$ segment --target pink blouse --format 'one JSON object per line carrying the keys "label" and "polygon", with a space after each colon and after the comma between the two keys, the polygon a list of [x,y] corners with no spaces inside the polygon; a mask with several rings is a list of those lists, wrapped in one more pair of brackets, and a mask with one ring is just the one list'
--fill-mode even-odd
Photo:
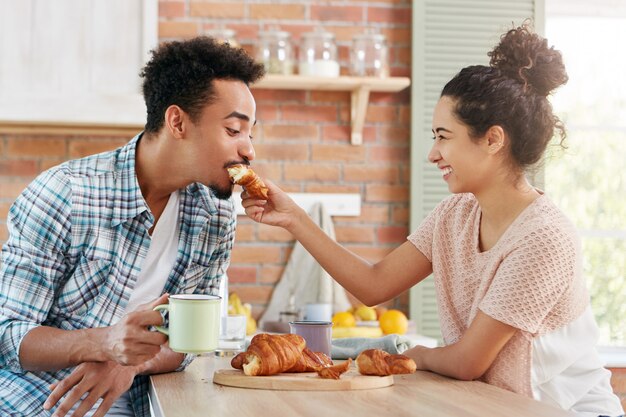
{"label": "pink blouse", "polygon": [[479,230],[481,210],[473,194],[456,194],[441,202],[408,239],[431,261],[435,280],[441,328],[444,342],[449,345],[457,342],[469,326],[479,309],[490,317],[519,329],[501,351],[489,369],[480,379],[484,382],[531,397],[532,339],[566,325],[581,315],[589,305],[589,297],[582,275],[582,257],[580,243],[575,228],[560,210],[543,194],[523,211],[490,250],[481,252],[479,248]]}

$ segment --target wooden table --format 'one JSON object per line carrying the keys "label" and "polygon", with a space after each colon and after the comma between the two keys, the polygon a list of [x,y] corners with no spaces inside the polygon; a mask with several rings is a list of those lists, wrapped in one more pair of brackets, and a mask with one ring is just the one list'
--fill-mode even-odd
{"label": "wooden table", "polygon": [[218,385],[211,382],[215,369],[230,369],[230,358],[203,357],[197,358],[184,372],[151,376],[150,398],[155,417],[198,417],[213,416],[226,417],[261,416],[284,417],[300,416],[323,417],[345,416],[362,417],[391,415],[395,417],[404,416],[513,417],[549,417],[574,416],[576,415],[481,382],[467,382],[450,379],[432,373],[419,371],[414,374],[395,376],[395,384],[390,387],[368,390],[342,391],[278,391],[235,388]]}

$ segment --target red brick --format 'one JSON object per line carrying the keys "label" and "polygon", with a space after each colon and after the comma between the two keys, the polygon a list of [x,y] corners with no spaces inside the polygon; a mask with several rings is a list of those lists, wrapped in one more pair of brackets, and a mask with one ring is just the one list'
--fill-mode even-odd
{"label": "red brick", "polygon": [[259,224],[257,233],[259,241],[272,242],[290,242],[294,240],[293,236],[283,228],[261,224]]}
{"label": "red brick", "polygon": [[277,180],[282,178],[282,165],[280,164],[270,163],[256,162],[256,159],[252,164],[254,170],[257,174],[263,178],[275,179]]}
{"label": "red brick", "polygon": [[409,207],[403,206],[397,206],[392,208],[392,222],[397,223],[399,223],[408,224],[410,219],[410,211]]}
{"label": "red brick", "polygon": [[409,190],[408,186],[394,185],[387,185],[371,184],[366,186],[366,201],[371,202],[408,202]]}
{"label": "red brick", "polygon": [[395,63],[399,65],[409,67],[412,61],[412,52],[410,46],[404,47],[397,47],[391,48],[390,52],[390,56],[395,56]]}
{"label": "red brick", "polygon": [[336,238],[338,242],[347,243],[374,243],[375,236],[373,228],[368,226],[336,226],[335,229]]}
{"label": "red brick", "polygon": [[359,216],[347,217],[334,217],[336,224],[343,223],[358,223],[362,224],[381,223],[387,223],[389,220],[389,205],[372,204],[362,203],[361,208],[361,212]]}
{"label": "red brick", "polygon": [[302,33],[310,32],[313,31],[316,26],[314,23],[307,23],[305,22],[301,24],[281,24],[280,26],[282,30],[288,32],[292,38],[292,42],[297,42],[300,40]]}
{"label": "red brick", "polygon": [[243,303],[258,304],[265,304],[269,302],[271,295],[273,291],[273,286],[261,285],[233,285],[229,287],[229,291],[237,293]]}
{"label": "red brick", "polygon": [[283,120],[298,121],[329,122],[337,122],[338,116],[338,111],[336,106],[330,105],[316,105],[312,106],[294,105],[282,105],[281,108]]}
{"label": "red brick", "polygon": [[378,242],[383,243],[403,243],[408,235],[408,229],[404,226],[384,226],[378,228],[377,232],[377,236]]}
{"label": "red brick", "polygon": [[355,164],[344,164],[344,180],[352,182],[362,182],[397,183],[399,178],[399,168],[394,165],[382,165],[362,164],[357,165]]}
{"label": "red brick", "polygon": [[54,138],[42,136],[16,136],[18,137],[9,138],[6,143],[5,150],[6,154],[15,157],[23,156],[34,157],[53,157],[64,156],[66,153],[66,141],[62,138]]}
{"label": "red brick", "polygon": [[[322,127],[322,137],[323,141],[329,141],[350,143],[351,138],[351,126],[347,125],[330,125]],[[376,142],[376,126],[365,126],[362,132],[364,144]]]}
{"label": "red brick", "polygon": [[250,246],[234,245],[232,252],[232,263],[244,263],[248,264],[253,263],[275,263],[281,261],[281,249],[276,246]]}
{"label": "red brick", "polygon": [[232,2],[224,3],[216,3],[198,2],[192,1],[190,4],[190,16],[195,17],[226,18],[237,18],[242,19],[245,15],[245,4]]}
{"label": "red brick", "polygon": [[355,6],[322,6],[312,5],[310,9],[310,15],[312,20],[328,21],[357,22],[364,21],[363,11],[363,7]]}
{"label": "red brick", "polygon": [[231,265],[227,271],[228,278],[229,280],[229,284],[234,283],[256,283],[257,268],[249,266],[241,266]]}
{"label": "red brick", "polygon": [[322,102],[327,103],[336,103],[343,102],[347,104],[350,103],[350,93],[342,91],[329,91],[315,90],[310,92],[310,101],[313,103],[318,103]]}
{"label": "red brick", "polygon": [[165,1],[160,1],[158,5],[159,17],[164,18],[180,18],[185,16],[185,2]]}
{"label": "red brick", "polygon": [[40,167],[40,172],[46,171],[48,169],[56,166],[59,165],[67,160],[68,159],[64,157],[62,158],[50,158],[42,159],[40,162],[39,169]]}
{"label": "red brick", "polygon": [[6,202],[0,202],[0,221],[5,221],[8,215],[9,210],[12,203]]}
{"label": "red brick", "polygon": [[359,186],[341,185],[334,185],[312,184],[307,184],[305,187],[305,192],[316,193],[354,193],[358,194],[361,191]]}
{"label": "red brick", "polygon": [[260,283],[266,283],[273,284],[278,282],[282,276],[283,272],[284,272],[285,266],[280,266],[264,265],[261,267],[260,278]]}
{"label": "red brick", "polygon": [[284,168],[285,170],[285,180],[289,181],[293,180],[310,181],[332,181],[337,182],[340,177],[340,169],[338,165],[322,164],[316,163],[318,164],[285,164]]}
{"label": "red brick", "polygon": [[237,245],[237,242],[251,242],[256,240],[255,233],[257,227],[253,224],[243,224],[238,219],[237,229],[236,227],[235,245]]}
{"label": "red brick", "polygon": [[300,160],[307,160],[309,156],[308,145],[302,144],[263,144],[255,144],[256,156],[258,159],[267,160],[285,160],[289,161]]}
{"label": "red brick", "polygon": [[404,45],[409,46],[411,43],[411,27],[389,27],[381,29],[381,34],[385,35],[388,45],[398,46],[399,45]]}
{"label": "red brick", "polygon": [[390,69],[390,76],[395,77],[411,77],[411,69],[408,67],[400,67],[392,66]]}
{"label": "red brick", "polygon": [[401,106],[399,109],[399,122],[403,124],[409,124],[411,120],[411,107],[409,106]]}
{"label": "red brick", "polygon": [[0,199],[9,199],[13,200],[17,198],[21,193],[28,185],[31,181],[24,181],[8,180],[3,177],[0,181]]}
{"label": "red brick", "polygon": [[167,38],[181,38],[185,39],[192,38],[196,36],[200,35],[199,24],[195,22],[179,21],[160,21],[158,25],[158,35],[160,39]]}
{"label": "red brick", "polygon": [[298,4],[251,4],[249,7],[250,18],[255,19],[268,19],[272,20],[279,19],[305,19],[305,6]]}
{"label": "red brick", "polygon": [[306,91],[302,90],[277,90],[261,88],[253,88],[253,95],[257,103],[261,103],[290,102],[288,101],[294,102],[301,103],[305,101]]}
{"label": "red brick", "polygon": [[122,146],[128,143],[128,139],[98,139],[94,140],[86,139],[79,139],[77,140],[71,140],[69,144],[69,154],[70,158],[78,158],[112,150]]}
{"label": "red brick", "polygon": [[263,138],[265,141],[284,140],[301,140],[309,142],[318,141],[319,135],[318,130],[318,126],[312,125],[283,125],[270,124],[262,126]]}
{"label": "red brick", "polygon": [[387,143],[409,143],[410,139],[410,131],[408,126],[405,125],[401,126],[380,126],[379,131],[379,136],[380,142]]}
{"label": "red brick", "polygon": [[345,145],[328,145],[326,144],[318,145],[313,144],[312,147],[312,161],[333,161],[346,162],[365,161],[365,148],[362,146],[355,146],[347,144]]}
{"label": "red brick", "polygon": [[0,160],[0,175],[5,176],[26,176],[33,177],[37,175],[39,171],[37,161],[33,160]]}
{"label": "red brick", "polygon": [[398,120],[398,108],[395,106],[383,106],[369,105],[366,114],[366,122],[371,123],[396,123]]}
{"label": "red brick", "polygon": [[409,150],[407,146],[372,146],[368,148],[368,152],[367,161],[372,162],[392,162],[396,163],[407,162],[410,160],[410,154]]}
{"label": "red brick", "polygon": [[367,18],[369,23],[375,22],[386,23],[392,23],[398,25],[410,25],[411,21],[411,7],[374,7],[370,6],[367,10]]}
{"label": "red brick", "polygon": [[278,120],[279,111],[278,110],[278,106],[264,103],[261,103],[257,108],[256,116],[258,121],[265,122],[274,121]]}

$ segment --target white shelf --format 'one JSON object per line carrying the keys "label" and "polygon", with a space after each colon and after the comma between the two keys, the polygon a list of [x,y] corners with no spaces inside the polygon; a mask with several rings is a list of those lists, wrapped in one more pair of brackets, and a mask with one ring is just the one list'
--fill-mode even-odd
{"label": "white shelf", "polygon": [[410,79],[405,77],[388,77],[384,78],[370,77],[353,77],[349,76],[331,77],[321,77],[290,75],[270,75],[265,76],[261,81],[254,84],[251,88],[268,89],[307,90],[338,91],[351,91],[351,144],[356,145],[362,144],[362,133],[370,92],[398,92],[410,86]]}

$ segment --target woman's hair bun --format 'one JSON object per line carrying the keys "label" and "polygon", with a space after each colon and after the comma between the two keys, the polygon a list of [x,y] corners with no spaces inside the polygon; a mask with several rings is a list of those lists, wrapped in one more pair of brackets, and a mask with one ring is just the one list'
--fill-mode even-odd
{"label": "woman's hair bun", "polygon": [[566,83],[568,79],[561,53],[552,47],[548,47],[547,40],[539,36],[530,29],[527,22],[521,26],[510,30],[502,36],[499,44],[489,53],[491,66],[500,70],[503,75],[517,80],[524,85],[524,89],[530,89],[540,95],[547,96],[554,89]]}

